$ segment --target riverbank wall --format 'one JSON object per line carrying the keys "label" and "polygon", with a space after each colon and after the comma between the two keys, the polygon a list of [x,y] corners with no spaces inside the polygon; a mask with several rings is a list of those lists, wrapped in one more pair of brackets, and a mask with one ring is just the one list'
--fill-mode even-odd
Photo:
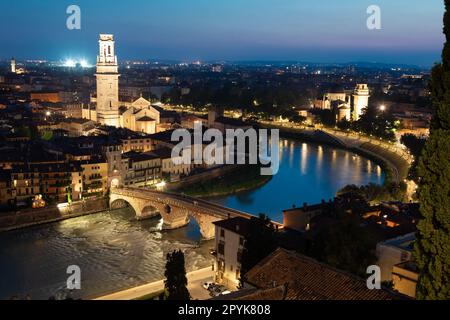
{"label": "riverbank wall", "polygon": [[74,202],[69,205],[62,205],[49,207],[45,208],[21,210],[16,212],[0,213],[0,232],[4,232],[24,228],[50,223],[92,214],[104,211],[109,209],[109,201],[107,197],[99,197],[97,198]]}
{"label": "riverbank wall", "polygon": [[375,162],[382,168],[386,176],[385,183],[392,182],[399,184],[407,180],[409,169],[412,161],[404,151],[399,150],[393,145],[376,139],[355,134],[326,129],[323,130],[310,128],[301,129],[295,128],[288,128],[280,126],[267,125],[263,124],[262,127],[280,130],[280,136],[284,138],[289,138],[307,142],[328,145],[346,150],[351,151]]}

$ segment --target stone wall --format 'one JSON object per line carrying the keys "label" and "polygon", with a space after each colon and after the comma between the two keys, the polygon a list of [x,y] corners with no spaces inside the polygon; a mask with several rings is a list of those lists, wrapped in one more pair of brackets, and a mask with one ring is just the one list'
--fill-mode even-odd
{"label": "stone wall", "polygon": [[67,219],[90,214],[108,210],[109,206],[108,199],[103,197],[82,201],[74,202],[69,206],[59,207],[55,206],[39,209],[28,209],[4,214],[0,214],[0,231],[5,231],[17,229],[46,223],[59,221]]}

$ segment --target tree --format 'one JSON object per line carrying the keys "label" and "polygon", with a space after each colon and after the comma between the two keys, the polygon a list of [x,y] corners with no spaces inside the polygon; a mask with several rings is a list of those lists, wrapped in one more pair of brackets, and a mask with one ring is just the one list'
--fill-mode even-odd
{"label": "tree", "polygon": [[167,258],[165,274],[166,279],[165,282],[165,287],[168,293],[168,300],[190,300],[190,295],[187,286],[188,281],[186,276],[185,263],[184,253],[180,250],[167,254]]}
{"label": "tree", "polygon": [[313,241],[311,255],[316,259],[337,268],[363,277],[367,276],[366,271],[367,266],[375,264],[376,260],[375,252],[376,241],[369,235],[365,229],[361,227],[361,219],[355,215],[351,215],[336,208],[337,221],[330,226],[319,230]]}
{"label": "tree", "polygon": [[450,156],[450,0],[445,0],[444,31],[446,39],[442,55],[442,63],[434,67],[430,83],[433,105],[435,112],[430,131],[430,136],[423,151],[418,164],[420,210],[422,218],[418,224],[418,234],[414,252],[414,257],[420,272],[417,288],[417,299],[450,299]]}
{"label": "tree", "polygon": [[244,248],[241,259],[241,287],[245,279],[245,274],[276,249],[277,245],[274,226],[269,218],[265,214],[260,214],[259,218],[252,218],[250,225],[250,229],[244,245]]}

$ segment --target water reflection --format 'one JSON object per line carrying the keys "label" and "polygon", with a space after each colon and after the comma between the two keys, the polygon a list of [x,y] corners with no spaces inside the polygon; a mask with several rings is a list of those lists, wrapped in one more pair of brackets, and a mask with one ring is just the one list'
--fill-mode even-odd
{"label": "water reflection", "polygon": [[161,219],[135,221],[133,210],[125,209],[111,213],[107,212],[94,215],[72,219],[50,225],[6,233],[0,235],[0,265],[2,269],[2,283],[0,287],[0,299],[7,299],[16,294],[24,295],[28,294],[34,299],[45,299],[58,294],[66,294],[64,289],[67,278],[66,270],[69,265],[79,265],[82,272],[82,290],[76,292],[71,296],[85,298],[131,287],[163,278],[166,254],[176,249],[185,251],[187,270],[191,271],[198,268],[210,266],[212,261],[208,250],[214,246],[213,242],[202,242],[197,221],[193,220],[187,227],[170,231],[161,231]]}
{"label": "water reflection", "polygon": [[[338,190],[348,184],[362,185],[370,183],[382,183],[384,178],[381,168],[370,161],[350,152],[325,146],[302,143],[291,140],[284,140],[279,142],[282,147],[280,151],[280,170],[269,183],[257,190],[246,192],[236,195],[225,197],[210,199],[226,206],[255,214],[263,213],[268,214],[273,220],[282,221],[282,210],[289,208],[294,204],[300,207],[304,202],[311,203],[317,203],[324,199],[333,198]],[[378,168],[373,171],[369,168]],[[291,150],[294,145],[294,151]]]}

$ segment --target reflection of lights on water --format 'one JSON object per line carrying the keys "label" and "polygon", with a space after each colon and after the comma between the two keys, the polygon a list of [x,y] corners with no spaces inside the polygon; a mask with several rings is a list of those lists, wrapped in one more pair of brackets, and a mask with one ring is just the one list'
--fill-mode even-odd
{"label": "reflection of lights on water", "polygon": [[308,145],[305,143],[302,144],[301,155],[301,172],[304,176],[306,174],[308,157]]}
{"label": "reflection of lights on water", "polygon": [[322,165],[324,153],[323,148],[324,147],[320,146],[318,148],[318,162],[317,162],[319,169]]}
{"label": "reflection of lights on water", "polygon": [[376,168],[377,172],[377,177],[380,178],[382,174],[382,170],[380,166],[377,166],[377,170]]}
{"label": "reflection of lights on water", "polygon": [[337,151],[335,150],[333,150],[332,155],[332,165],[334,166],[336,164],[337,158]]}

